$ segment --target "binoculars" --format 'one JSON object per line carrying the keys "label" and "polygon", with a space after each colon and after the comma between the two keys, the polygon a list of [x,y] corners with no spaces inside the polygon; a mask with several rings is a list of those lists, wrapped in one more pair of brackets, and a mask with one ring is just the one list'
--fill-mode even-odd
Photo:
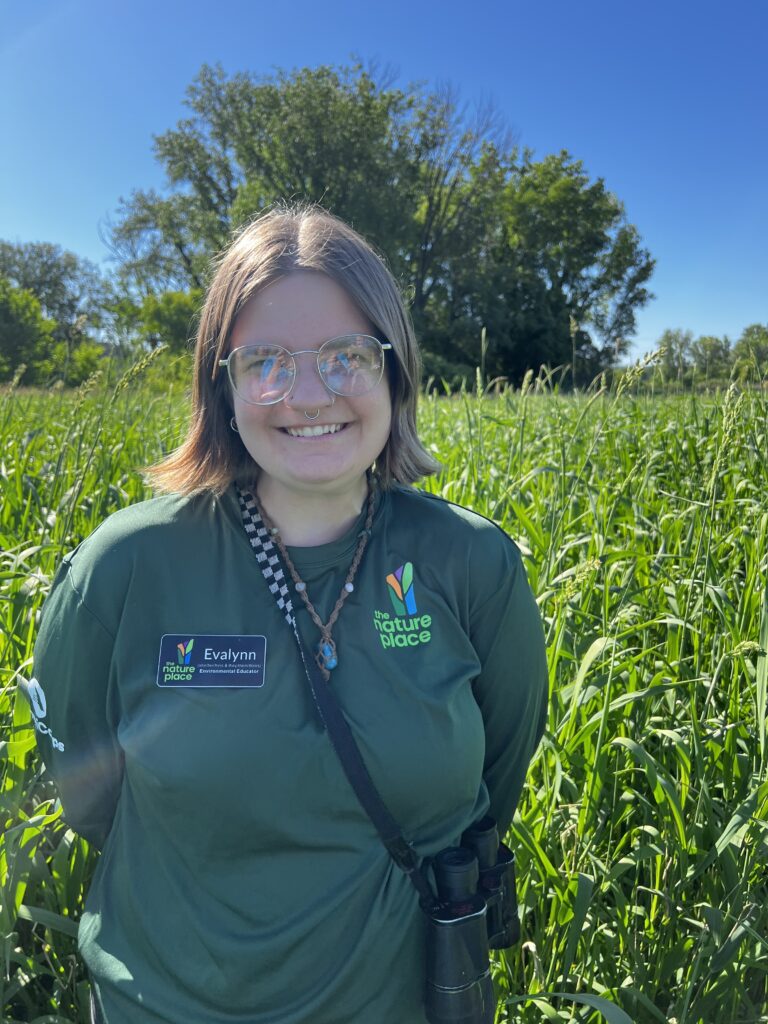
{"label": "binoculars", "polygon": [[461,846],[444,849],[434,857],[432,864],[437,890],[437,902],[425,909],[428,921],[425,1011],[429,1024],[494,1024],[496,1001],[490,974],[489,949],[503,949],[517,942],[520,936],[520,925],[518,917],[514,855],[499,839],[496,823],[492,817],[485,817],[469,828],[462,837]]}

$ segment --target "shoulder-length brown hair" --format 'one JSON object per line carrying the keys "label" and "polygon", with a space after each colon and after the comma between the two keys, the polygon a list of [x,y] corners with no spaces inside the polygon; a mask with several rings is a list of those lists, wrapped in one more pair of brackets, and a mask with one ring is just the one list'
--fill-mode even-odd
{"label": "shoulder-length brown hair", "polygon": [[383,487],[396,483],[411,484],[439,467],[422,446],[416,431],[416,410],[420,376],[420,358],[413,327],[397,285],[382,259],[360,235],[338,218],[315,206],[280,207],[264,214],[246,227],[221,257],[202,310],[195,348],[192,417],[185,441],[171,455],[147,471],[150,479],[160,490],[187,493],[205,490],[221,493],[235,480],[254,483],[259,469],[230,425],[233,408],[228,378],[218,361],[226,356],[235,319],[247,301],[268,284],[297,270],[323,273],[343,287],[382,339],[391,342],[393,361],[388,361],[392,414],[390,436],[375,465]]}

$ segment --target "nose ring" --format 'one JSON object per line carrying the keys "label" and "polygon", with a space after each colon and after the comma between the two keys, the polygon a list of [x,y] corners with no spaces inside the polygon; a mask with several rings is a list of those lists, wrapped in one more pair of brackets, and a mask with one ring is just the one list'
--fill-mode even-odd
{"label": "nose ring", "polygon": [[319,418],[320,412],[319,408],[315,410],[314,415],[310,415],[306,410],[304,414],[307,420],[313,421]]}

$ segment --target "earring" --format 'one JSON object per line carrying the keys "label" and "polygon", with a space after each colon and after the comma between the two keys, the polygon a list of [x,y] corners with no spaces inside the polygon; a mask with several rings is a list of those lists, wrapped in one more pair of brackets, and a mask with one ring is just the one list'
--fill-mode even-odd
{"label": "earring", "polygon": [[238,429],[236,420],[233,415],[230,420],[230,427],[233,432],[240,434]]}

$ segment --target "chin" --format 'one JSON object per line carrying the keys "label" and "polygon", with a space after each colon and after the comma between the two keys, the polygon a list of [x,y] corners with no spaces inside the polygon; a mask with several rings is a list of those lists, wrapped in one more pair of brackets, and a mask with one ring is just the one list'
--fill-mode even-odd
{"label": "chin", "polygon": [[341,492],[357,488],[365,478],[365,471],[352,474],[325,474],[320,472],[304,475],[296,479],[296,485],[303,488],[316,488],[327,492],[334,491]]}
{"label": "chin", "polygon": [[335,467],[310,466],[305,469],[287,473],[271,474],[266,471],[263,475],[271,477],[275,484],[292,489],[304,490],[314,488],[324,491],[342,491],[356,488],[365,477],[366,469],[359,470],[355,468],[346,470]]}

